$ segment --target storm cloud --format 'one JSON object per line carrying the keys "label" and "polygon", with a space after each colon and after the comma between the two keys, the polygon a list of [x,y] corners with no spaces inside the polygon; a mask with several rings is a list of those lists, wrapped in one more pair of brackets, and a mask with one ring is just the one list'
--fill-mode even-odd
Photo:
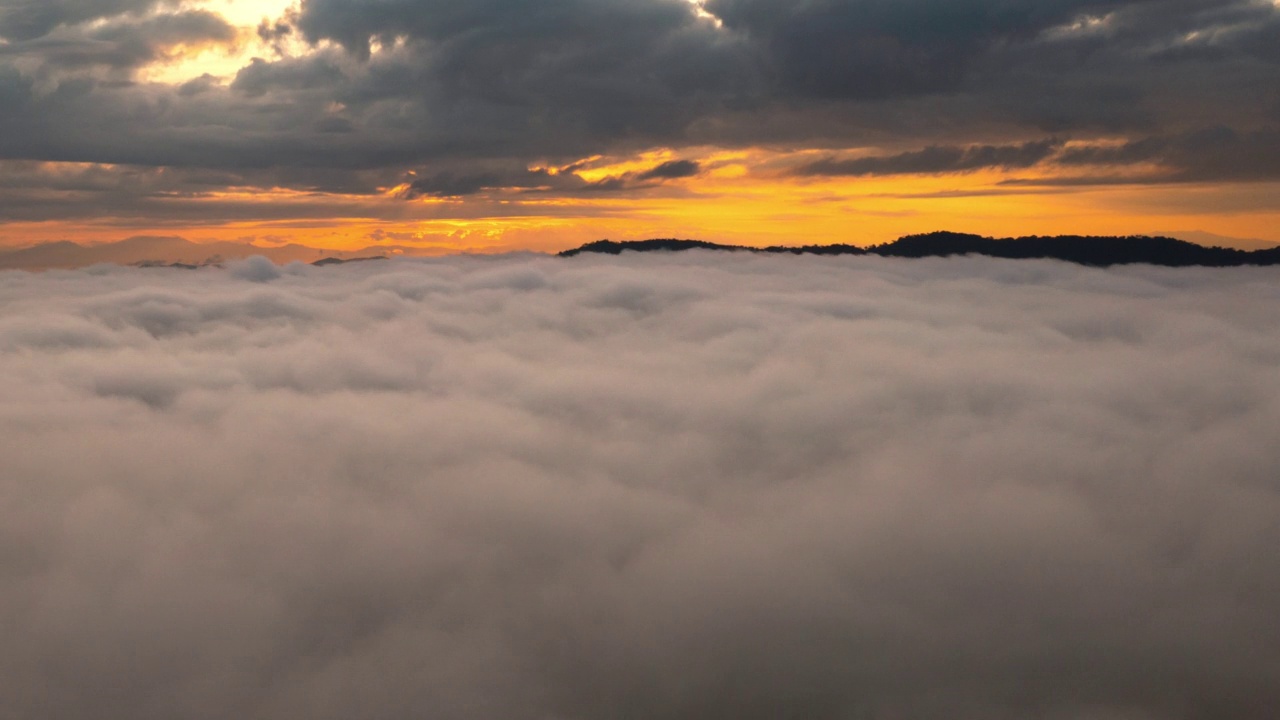
{"label": "storm cloud", "polygon": [[1280,129],[1241,133],[1227,127],[1212,127],[1176,136],[1160,136],[1138,139],[1116,146],[1089,146],[1071,149],[1057,158],[1061,163],[1109,168],[1122,168],[1134,165],[1150,164],[1162,168],[1169,179],[1188,182],[1229,179],[1258,180],[1280,179]]}
{"label": "storm cloud", "polygon": [[661,180],[686,178],[698,175],[702,169],[698,162],[689,160],[672,160],[660,164],[637,175],[639,180]]}
{"label": "storm cloud", "polygon": [[1062,147],[1062,141],[1051,139],[1008,146],[995,146],[987,145],[968,147],[932,146],[922,150],[890,156],[875,156],[846,159],[827,158],[796,168],[795,173],[802,176],[857,176],[920,173],[954,173],[996,168],[1006,169],[1031,167],[1051,157]]}
{"label": "storm cloud", "polygon": [[583,157],[664,148],[806,144],[840,150],[875,145],[893,153],[932,152],[941,147],[1001,146],[1051,134],[1083,139],[1122,132],[1130,139],[1223,126],[1243,135],[1274,131],[1277,97],[1264,91],[1280,81],[1280,10],[1269,0],[1057,0],[1049,2],[823,0],[804,4],[777,0],[573,0],[480,2],[312,0],[258,27],[262,53],[221,84],[174,85],[103,78],[101,68],[127,69],[164,56],[163,47],[178,40],[231,42],[227,27],[203,12],[152,2],[48,3],[0,0],[0,35],[12,40],[0,53],[0,158],[229,169],[284,167],[360,171],[444,164],[459,178],[483,174],[458,163],[566,164]]}
{"label": "storm cloud", "polygon": [[10,40],[30,40],[44,36],[61,26],[76,25],[116,17],[121,15],[142,13],[158,7],[172,7],[180,4],[174,0],[0,0],[0,37]]}
{"label": "storm cloud", "polygon": [[1146,720],[1264,720],[1280,700],[1280,568],[1270,559],[1280,539],[1280,326],[1276,270],[1095,269],[1044,261],[781,257],[697,253],[564,259],[530,256],[389,261],[323,268],[252,261],[196,271],[115,268],[0,274],[0,567],[0,716],[52,718],[599,718],[1142,718]]}

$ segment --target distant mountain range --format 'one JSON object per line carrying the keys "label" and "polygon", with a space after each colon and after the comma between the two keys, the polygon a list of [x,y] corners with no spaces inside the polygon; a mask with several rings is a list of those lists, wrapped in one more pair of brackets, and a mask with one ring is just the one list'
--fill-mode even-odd
{"label": "distant mountain range", "polygon": [[560,253],[563,258],[588,253],[619,254],[625,251],[649,252],[662,251],[710,250],[781,254],[860,255],[909,258],[944,257],[959,255],[978,255],[1010,259],[1054,259],[1086,265],[1103,267],[1122,264],[1147,264],[1176,267],[1193,266],[1221,267],[1280,264],[1280,246],[1249,251],[1222,247],[1210,247],[1168,237],[1130,236],[1036,236],[998,239],[971,234],[936,232],[927,234],[905,236],[893,242],[865,248],[851,245],[776,246],[761,248],[720,244],[696,240],[662,239],[622,242],[602,240]]}
{"label": "distant mountain range", "polygon": [[[893,242],[869,247],[840,244],[756,248],[696,240],[660,239],[620,242],[601,240],[559,253],[564,258],[586,253],[618,254],[622,252],[706,250],[782,254],[859,255],[914,258],[972,254],[1011,259],[1048,258],[1095,266],[1140,263],[1168,266],[1204,266],[1219,267],[1280,264],[1280,246],[1249,250],[1200,244],[1163,236],[1082,236],[1026,237],[998,239],[971,234],[939,232],[903,237]],[[194,243],[181,238],[143,236],[110,243],[84,245],[68,241],[51,242],[13,250],[0,250],[0,269],[36,270],[80,267],[104,263],[150,267],[196,268],[260,254],[277,263],[304,262],[322,266],[391,256],[438,255],[444,250],[397,246],[377,246],[348,251],[327,250],[296,244],[261,246],[239,242]]]}
{"label": "distant mountain range", "polygon": [[50,242],[13,250],[0,250],[0,269],[35,270],[73,268],[105,263],[146,267],[165,267],[194,268],[259,255],[267,257],[276,263],[301,262],[329,264],[396,254],[422,254],[423,250],[396,246],[377,246],[348,251],[322,249],[296,244],[277,246],[260,246],[247,243],[226,241],[206,243],[195,243],[179,237],[159,236],[138,236],[116,242],[97,244],[81,244],[69,241]]}

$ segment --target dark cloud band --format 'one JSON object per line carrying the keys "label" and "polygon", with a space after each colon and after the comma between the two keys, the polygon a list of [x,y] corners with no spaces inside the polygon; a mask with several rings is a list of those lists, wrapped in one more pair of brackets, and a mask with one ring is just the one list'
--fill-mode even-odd
{"label": "dark cloud band", "polygon": [[[209,76],[173,86],[135,82],[134,73],[183,42],[240,42],[242,37],[212,15],[161,3],[114,0],[91,3],[0,1],[0,124],[0,159],[210,169],[237,174],[314,172],[324,186],[358,186],[370,174],[398,175],[422,167],[413,193],[464,198],[499,188],[553,192],[627,192],[694,176],[693,166],[680,164],[589,184],[522,176],[528,167],[563,166],[585,157],[668,149],[683,157],[689,148],[756,146],[830,148],[829,158],[800,169],[799,175],[867,175],[1027,168],[1043,163],[1055,150],[1028,137],[1067,136],[1080,143],[1119,138],[1130,145],[1123,152],[1069,151],[1066,164],[1126,162],[1126,156],[1145,151],[1190,179],[1273,178],[1278,170],[1271,140],[1280,98],[1266,89],[1280,86],[1280,12],[1270,0],[1054,0],[1050,2],[824,0],[799,4],[780,0],[709,0],[700,8],[683,0],[584,0],[449,2],[434,0],[307,0],[294,11],[258,26],[262,54],[225,83]],[[1200,128],[1231,128],[1236,137],[1198,148]],[[918,148],[849,159],[847,148]],[[1144,138],[1168,138],[1158,152]]]}

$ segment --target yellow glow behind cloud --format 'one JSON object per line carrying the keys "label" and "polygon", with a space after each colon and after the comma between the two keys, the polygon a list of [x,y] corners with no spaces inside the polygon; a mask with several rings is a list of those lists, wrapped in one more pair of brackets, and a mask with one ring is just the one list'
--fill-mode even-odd
{"label": "yellow glow behind cloud", "polygon": [[[239,31],[239,39],[234,47],[212,46],[186,48],[167,61],[155,64],[140,71],[138,79],[144,82],[179,84],[208,74],[218,78],[229,79],[255,57],[268,55],[272,50],[257,37],[256,29],[263,20],[274,22],[284,16],[286,12],[297,5],[297,0],[193,0],[184,6],[193,9],[201,9],[218,14]],[[289,44],[297,48],[298,42]]]}
{"label": "yellow glow behind cloud", "polygon": [[221,15],[232,25],[247,27],[256,27],[263,19],[276,20],[285,14],[290,8],[298,5],[298,0],[204,0],[197,4],[203,8]]}

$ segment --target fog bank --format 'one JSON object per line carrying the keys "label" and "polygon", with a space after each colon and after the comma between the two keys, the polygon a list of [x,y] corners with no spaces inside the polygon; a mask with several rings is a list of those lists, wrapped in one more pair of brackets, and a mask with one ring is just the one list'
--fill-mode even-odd
{"label": "fog bank", "polygon": [[1099,270],[1049,261],[773,257],[700,252],[561,259],[532,256],[398,260],[322,268],[252,260],[193,271],[123,267],[0,276],[0,718],[472,719],[721,718],[1264,720],[1280,702],[1280,322],[1280,268]]}

